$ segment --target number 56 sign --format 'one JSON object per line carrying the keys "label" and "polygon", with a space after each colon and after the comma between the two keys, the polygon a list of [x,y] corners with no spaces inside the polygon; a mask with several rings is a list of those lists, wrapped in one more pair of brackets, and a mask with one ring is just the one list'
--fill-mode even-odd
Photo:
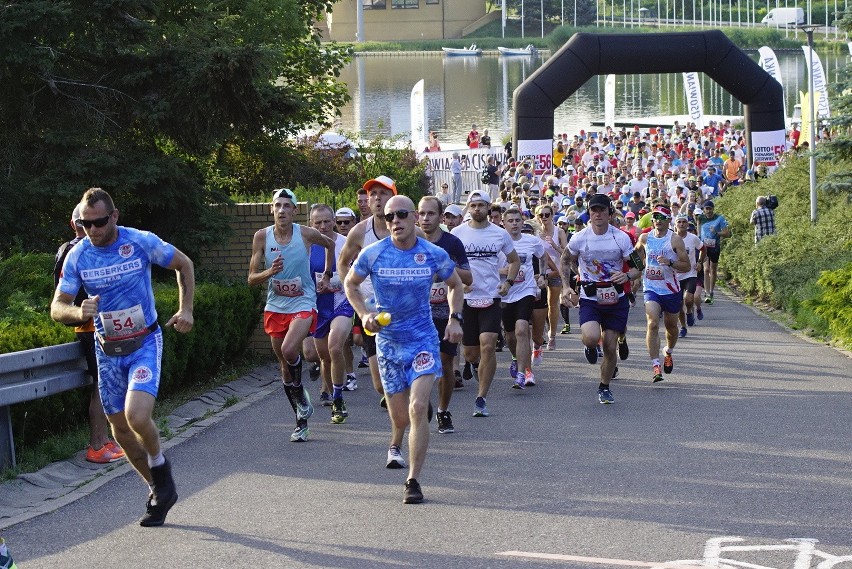
{"label": "number 56 sign", "polygon": [[527,162],[531,163],[537,176],[545,172],[551,172],[552,168],[552,160],[553,142],[549,139],[541,140],[522,140],[518,141],[518,160],[522,162]]}

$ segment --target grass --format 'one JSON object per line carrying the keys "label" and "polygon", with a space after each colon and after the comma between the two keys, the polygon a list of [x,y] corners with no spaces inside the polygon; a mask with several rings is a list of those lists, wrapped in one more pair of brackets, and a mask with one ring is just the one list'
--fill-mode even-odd
{"label": "grass", "polygon": [[[88,445],[89,437],[88,425],[84,425],[44,439],[31,447],[17,449],[17,467],[0,471],[0,482],[12,480],[21,474],[35,472],[54,462],[70,458]],[[167,440],[177,434],[168,427],[166,420],[172,411],[192,399],[217,387],[239,378],[259,366],[271,362],[271,356],[256,354],[250,351],[221,370],[218,374],[157,402],[154,418],[163,439]],[[224,401],[223,408],[232,406],[240,401],[240,397],[230,396]],[[203,418],[208,418],[216,412],[208,409]]]}

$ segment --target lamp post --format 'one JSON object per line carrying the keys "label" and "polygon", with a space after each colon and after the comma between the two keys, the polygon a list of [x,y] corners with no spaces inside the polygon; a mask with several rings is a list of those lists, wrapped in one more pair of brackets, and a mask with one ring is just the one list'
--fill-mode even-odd
{"label": "lamp post", "polygon": [[797,27],[806,34],[809,49],[808,56],[808,78],[809,100],[809,141],[810,160],[809,164],[810,174],[809,184],[810,190],[810,219],[813,224],[817,219],[816,165],[816,155],[815,151],[816,141],[816,120],[813,71],[813,33],[819,26],[812,24],[804,24]]}

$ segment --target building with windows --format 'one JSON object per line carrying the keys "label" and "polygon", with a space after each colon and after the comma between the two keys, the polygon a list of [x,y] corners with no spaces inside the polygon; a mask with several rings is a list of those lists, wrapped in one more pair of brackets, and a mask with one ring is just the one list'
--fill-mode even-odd
{"label": "building with windows", "polygon": [[357,28],[357,1],[363,4],[364,41],[381,41],[460,38],[480,25],[492,20],[494,13],[486,15],[486,0],[340,0],[333,5],[332,12],[327,15],[328,37],[335,41],[355,41]]}

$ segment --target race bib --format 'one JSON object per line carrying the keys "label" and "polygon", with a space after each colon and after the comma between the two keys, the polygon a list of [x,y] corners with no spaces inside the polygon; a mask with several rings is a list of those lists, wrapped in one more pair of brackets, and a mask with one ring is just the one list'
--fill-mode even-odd
{"label": "race bib", "polygon": [[664,280],[663,271],[663,266],[648,266],[645,272],[645,276],[647,280]]}
{"label": "race bib", "polygon": [[412,368],[415,373],[422,373],[433,368],[435,364],[435,359],[431,353],[425,351],[417,353],[412,363]]}
{"label": "race bib", "polygon": [[[343,288],[342,282],[340,278],[339,274],[336,270],[332,275],[332,276],[329,280],[328,286],[325,292],[328,293],[333,293],[342,292]],[[325,273],[315,273],[316,282],[319,282],[323,277]]]}
{"label": "race bib", "polygon": [[716,246],[716,239],[710,238],[706,238],[702,240],[704,244],[707,248],[715,248]]}
{"label": "race bib", "polygon": [[597,301],[599,305],[612,305],[617,303],[619,298],[618,293],[613,285],[608,286],[597,286],[596,293]]}
{"label": "race bib", "polygon": [[447,286],[443,281],[438,283],[433,283],[431,287],[430,300],[430,304],[442,304],[447,302]]}
{"label": "race bib", "polygon": [[277,295],[287,297],[298,297],[304,295],[302,284],[301,277],[297,277],[290,279],[271,279],[271,284],[273,292]]}
{"label": "race bib", "polygon": [[127,338],[137,335],[143,332],[147,329],[143,310],[140,304],[126,309],[98,313],[104,329],[104,339],[112,341]]}
{"label": "race bib", "polygon": [[467,304],[472,308],[485,308],[490,307],[493,303],[493,299],[489,298],[484,299],[471,299],[467,300]]}

